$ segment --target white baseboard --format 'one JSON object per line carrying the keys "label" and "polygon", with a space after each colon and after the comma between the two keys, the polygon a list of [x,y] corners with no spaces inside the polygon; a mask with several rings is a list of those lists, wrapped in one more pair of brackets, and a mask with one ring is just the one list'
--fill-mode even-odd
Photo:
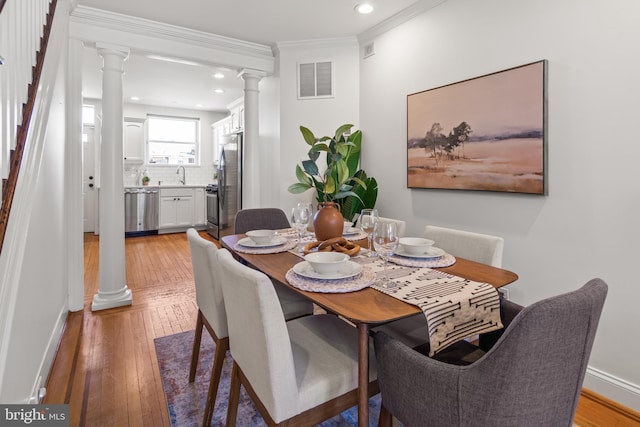
{"label": "white baseboard", "polygon": [[588,367],[583,385],[583,387],[602,395],[613,401],[636,411],[640,412],[640,386],[621,379],[592,367]]}
{"label": "white baseboard", "polygon": [[25,403],[32,404],[39,404],[41,399],[44,395],[39,392],[44,387],[52,367],[53,363],[64,328],[67,317],[69,311],[67,306],[65,305],[60,312],[48,341],[38,373],[35,377],[30,395]]}

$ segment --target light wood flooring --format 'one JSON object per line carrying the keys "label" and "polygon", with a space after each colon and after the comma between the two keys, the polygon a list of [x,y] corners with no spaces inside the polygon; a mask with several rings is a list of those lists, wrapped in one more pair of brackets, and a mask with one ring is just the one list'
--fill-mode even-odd
{"label": "light wood flooring", "polygon": [[[154,338],[194,329],[197,311],[189,251],[185,233],[126,238],[126,259],[127,283],[133,294],[133,305],[91,313],[91,301],[98,288],[98,262],[99,244],[97,235],[85,234],[85,310],[70,314],[47,385],[47,394],[43,403],[68,403],[70,407],[70,426],[170,426],[153,342]],[[585,391],[581,399],[575,421],[579,426],[640,426],[640,415],[592,393]],[[202,236],[213,241],[206,233],[201,232]]]}

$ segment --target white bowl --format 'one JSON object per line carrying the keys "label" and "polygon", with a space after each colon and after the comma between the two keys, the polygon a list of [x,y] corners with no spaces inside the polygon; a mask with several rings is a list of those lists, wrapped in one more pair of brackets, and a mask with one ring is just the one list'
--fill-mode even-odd
{"label": "white bowl", "polygon": [[335,273],[351,258],[347,254],[335,252],[316,252],[305,255],[304,259],[312,266],[313,270],[320,274],[330,274]]}
{"label": "white bowl", "polygon": [[267,244],[271,242],[276,235],[276,230],[270,230],[262,229],[260,230],[255,230],[247,231],[246,234],[253,242],[259,245]]}
{"label": "white bowl", "polygon": [[344,221],[343,234],[348,232],[352,226],[353,224],[353,223],[348,221]]}
{"label": "white bowl", "polygon": [[421,254],[426,253],[429,249],[435,242],[432,240],[424,238],[412,237],[405,237],[399,239],[399,243],[403,250],[408,254],[417,255]]}

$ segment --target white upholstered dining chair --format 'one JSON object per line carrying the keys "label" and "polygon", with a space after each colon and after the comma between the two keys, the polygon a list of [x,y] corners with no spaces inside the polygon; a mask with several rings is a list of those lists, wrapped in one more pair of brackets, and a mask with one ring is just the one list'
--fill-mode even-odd
{"label": "white upholstered dining chair", "polygon": [[229,346],[227,319],[221,283],[221,275],[217,259],[218,249],[214,243],[201,237],[195,229],[189,228],[187,234],[191,256],[196,293],[196,300],[198,307],[198,312],[190,367],[189,382],[193,382],[195,378],[201,341],[203,325],[205,327],[216,344],[208,393],[205,406],[203,425],[210,425],[212,417],[224,359]]}
{"label": "white upholstered dining chair", "polygon": [[[227,418],[227,426],[235,426],[241,384],[245,388],[268,425],[306,426],[315,425],[357,404],[358,364],[358,341],[357,330],[333,315],[321,314],[303,317],[286,322],[276,296],[271,280],[263,273],[239,263],[227,252],[220,252],[219,259],[224,278],[223,287],[229,327],[230,350],[234,360]],[[377,393],[376,368],[371,357],[370,366],[371,394]]]}
{"label": "white upholstered dining chair", "polygon": [[[196,373],[203,327],[205,327],[213,339],[216,345],[208,393],[205,406],[203,424],[209,426],[211,422],[224,359],[229,346],[227,315],[222,288],[222,274],[219,267],[218,256],[219,252],[228,253],[226,249],[218,249],[214,243],[200,236],[195,229],[191,228],[186,231],[189,244],[196,291],[196,302],[198,306],[198,311],[190,369],[189,382],[194,382]],[[301,307],[305,308],[303,315],[307,313],[307,306],[312,307],[312,303],[289,302],[288,293],[281,299],[277,298],[275,303],[283,311],[283,316],[288,319],[301,316]]]}
{"label": "white upholstered dining chair", "polygon": [[504,241],[502,237],[449,228],[427,225],[424,232],[425,237],[435,241],[434,246],[439,247],[449,254],[496,267],[501,267],[504,243]]}

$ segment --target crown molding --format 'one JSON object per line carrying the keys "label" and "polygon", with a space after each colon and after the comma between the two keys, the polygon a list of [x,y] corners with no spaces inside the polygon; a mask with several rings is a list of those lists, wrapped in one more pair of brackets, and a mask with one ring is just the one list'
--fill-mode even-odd
{"label": "crown molding", "polygon": [[321,47],[343,47],[358,46],[358,39],[354,36],[352,37],[343,37],[337,38],[319,39],[295,41],[285,41],[276,43],[276,49],[280,51],[291,49],[304,49]]}
{"label": "crown molding", "polygon": [[400,25],[429,10],[447,1],[448,0],[421,0],[411,5],[389,18],[357,36],[359,43],[364,44]]}
{"label": "crown molding", "polygon": [[94,8],[79,5],[71,12],[71,19],[72,27],[71,36],[86,42],[111,42],[105,39],[105,32],[95,31],[98,29],[114,31],[128,35],[127,40],[131,40],[131,48],[136,50],[136,36],[144,40],[152,39],[199,47],[229,54],[250,57],[262,60],[273,61],[273,53],[270,46],[250,42],[168,24]]}

